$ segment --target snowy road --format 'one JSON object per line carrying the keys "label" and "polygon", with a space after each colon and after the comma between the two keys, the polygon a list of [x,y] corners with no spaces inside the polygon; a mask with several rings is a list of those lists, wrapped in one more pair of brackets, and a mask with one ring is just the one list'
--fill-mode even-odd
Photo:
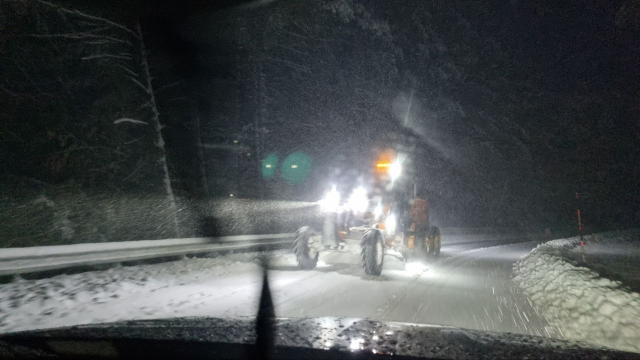
{"label": "snowy road", "polygon": [[[357,262],[350,263],[349,255],[337,254],[326,255],[315,270],[301,271],[296,268],[294,257],[287,252],[277,252],[272,260],[271,282],[277,317],[345,316],[420,323],[449,325],[464,328],[559,337],[511,281],[513,263],[537,245],[534,241],[482,248],[484,241],[471,244],[443,245],[441,257],[421,262],[409,262],[403,271],[402,264],[387,257],[383,276],[376,278],[366,277]],[[183,316],[254,316],[256,309],[260,280],[259,268],[251,254],[236,254],[213,258],[190,259],[161,264],[115,268],[109,270],[61,276],[39,280],[26,280],[0,285],[0,330],[7,331],[129,319],[144,319]]]}
{"label": "snowy road", "polygon": [[479,249],[475,246],[463,245],[448,248],[443,247],[442,259],[407,264],[406,270],[385,269],[381,278],[364,278],[360,271],[346,266],[334,272],[327,268],[309,272],[296,272],[276,271],[273,275],[276,308],[279,316],[344,316],[419,323],[448,325],[465,328],[544,335],[550,333],[551,329],[545,327],[546,323],[517,291],[517,287],[511,282],[511,265],[536,245],[530,242]]}

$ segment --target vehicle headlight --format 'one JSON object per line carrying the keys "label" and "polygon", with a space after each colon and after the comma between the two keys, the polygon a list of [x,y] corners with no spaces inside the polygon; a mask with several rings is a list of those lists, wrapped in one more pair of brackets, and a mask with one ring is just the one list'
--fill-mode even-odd
{"label": "vehicle headlight", "polygon": [[386,217],[385,222],[385,227],[387,232],[390,233],[395,233],[397,224],[395,216],[392,214],[390,214]]}
{"label": "vehicle headlight", "polygon": [[394,181],[401,175],[402,171],[402,167],[400,163],[396,161],[390,165],[389,174],[392,180],[393,181]]}
{"label": "vehicle headlight", "polygon": [[336,212],[338,209],[340,201],[340,195],[337,191],[335,186],[333,186],[331,191],[325,195],[325,197],[321,200],[319,202],[322,211],[327,212]]}
{"label": "vehicle headlight", "polygon": [[368,204],[368,200],[366,190],[362,187],[358,187],[360,188],[355,189],[351,195],[349,199],[348,204],[349,209],[356,213],[363,213],[367,210]]}
{"label": "vehicle headlight", "polygon": [[374,209],[374,216],[376,220],[377,221],[382,216],[383,212],[382,206],[379,202],[376,207]]}

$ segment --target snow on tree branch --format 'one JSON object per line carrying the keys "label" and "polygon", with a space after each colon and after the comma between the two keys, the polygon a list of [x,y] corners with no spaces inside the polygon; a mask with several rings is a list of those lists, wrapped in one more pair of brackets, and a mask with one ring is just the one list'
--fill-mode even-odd
{"label": "snow on tree branch", "polygon": [[121,118],[116,120],[112,123],[117,124],[124,123],[126,122],[134,124],[148,125],[148,123],[144,121],[128,118]]}
{"label": "snow on tree branch", "polygon": [[106,54],[97,54],[93,55],[87,56],[81,58],[81,60],[90,60],[102,58],[111,58],[118,59],[131,60],[131,57],[118,55]]}
{"label": "snow on tree branch", "polygon": [[97,35],[91,34],[87,32],[80,32],[82,33],[60,34],[32,34],[28,35],[29,37],[46,38],[61,38],[80,39],[93,38],[102,40],[106,43],[114,42],[127,44],[128,45],[133,46],[131,42],[125,40],[119,39],[113,37],[102,35]]}
{"label": "snow on tree branch", "polygon": [[116,64],[116,65],[124,70],[129,74],[135,77],[139,77],[140,76],[139,74],[134,72],[128,68],[123,66],[119,64]]}
{"label": "snow on tree branch", "polygon": [[139,81],[133,77],[131,76],[127,76],[130,80],[140,87],[142,90],[149,94],[151,94],[151,93],[150,89],[145,86]]}
{"label": "snow on tree branch", "polygon": [[378,36],[391,37],[391,31],[389,25],[386,21],[376,19],[368,12],[364,6],[360,4],[356,4],[351,0],[334,0],[325,4],[325,8],[330,11],[339,16],[344,22],[348,23],[354,20],[363,30],[373,31]]}
{"label": "snow on tree branch", "polygon": [[137,39],[140,37],[135,32],[120,24],[114,22],[107,19],[87,14],[82,12],[78,10],[70,10],[43,0],[38,0],[39,3],[55,8],[63,12],[80,16],[85,18],[94,20],[102,22],[112,26],[123,30],[127,32],[133,36]]}

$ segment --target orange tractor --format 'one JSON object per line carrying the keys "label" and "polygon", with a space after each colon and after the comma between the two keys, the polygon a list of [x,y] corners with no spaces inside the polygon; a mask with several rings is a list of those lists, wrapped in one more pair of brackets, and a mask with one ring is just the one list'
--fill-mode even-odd
{"label": "orange tractor", "polygon": [[335,257],[336,253],[357,254],[366,274],[376,276],[381,274],[385,256],[392,256],[399,259],[404,263],[407,257],[417,253],[426,256],[438,256],[440,252],[440,232],[437,226],[430,226],[427,201],[416,196],[414,184],[409,195],[409,180],[402,180],[403,168],[408,162],[392,150],[381,151],[374,166],[373,177],[374,181],[369,192],[363,187],[357,187],[346,201],[341,201],[341,197],[335,187],[319,203],[325,215],[321,231],[317,231],[306,225],[297,231],[294,243],[294,251],[299,267],[303,269],[311,269],[315,268],[323,250]]}

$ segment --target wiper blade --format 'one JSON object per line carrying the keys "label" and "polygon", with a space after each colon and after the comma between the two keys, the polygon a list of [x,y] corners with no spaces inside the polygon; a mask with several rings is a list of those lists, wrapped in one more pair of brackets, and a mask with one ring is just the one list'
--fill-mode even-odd
{"label": "wiper blade", "polygon": [[275,311],[270,290],[268,279],[268,260],[265,255],[262,259],[263,278],[262,285],[261,294],[256,322],[256,342],[254,358],[256,359],[267,360],[271,357],[275,343]]}

